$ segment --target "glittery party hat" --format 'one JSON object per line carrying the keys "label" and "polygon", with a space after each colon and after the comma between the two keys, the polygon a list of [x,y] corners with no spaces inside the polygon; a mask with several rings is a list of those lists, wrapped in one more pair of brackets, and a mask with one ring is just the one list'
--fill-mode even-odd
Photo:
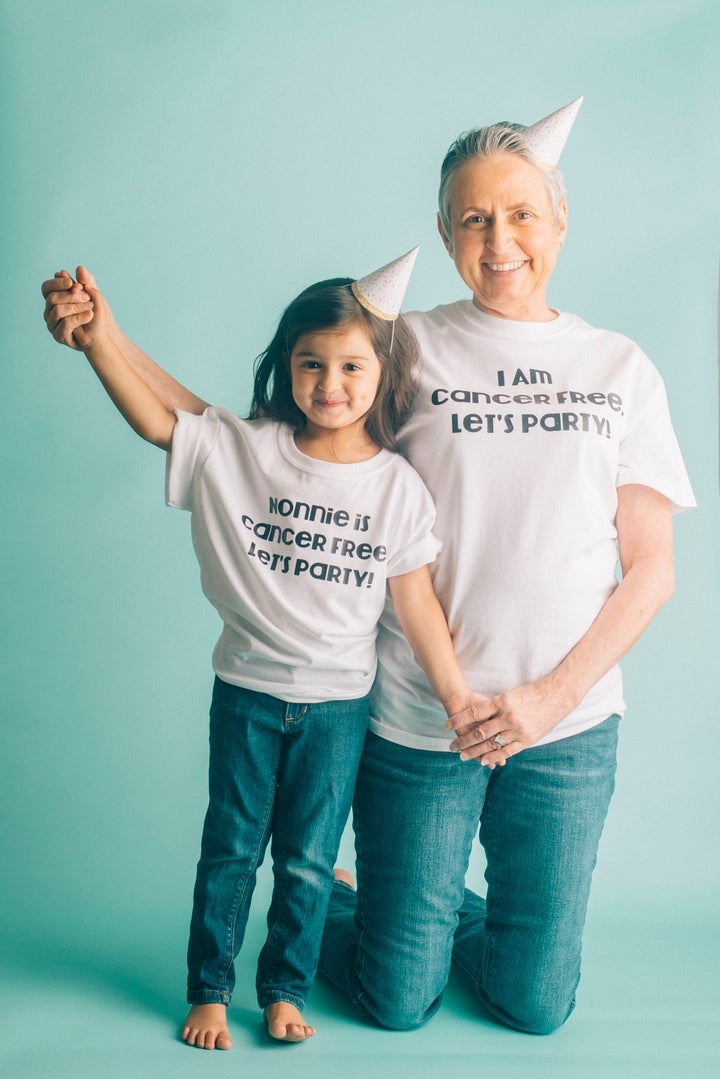
{"label": "glittery party hat", "polygon": [[569,104],[559,109],[526,129],[525,139],[529,147],[542,163],[551,168],[556,167],[582,101],[584,97],[580,97]]}
{"label": "glittery party hat", "polygon": [[371,313],[384,320],[393,321],[398,317],[419,248],[418,246],[399,258],[368,275],[352,283],[351,288],[357,300]]}

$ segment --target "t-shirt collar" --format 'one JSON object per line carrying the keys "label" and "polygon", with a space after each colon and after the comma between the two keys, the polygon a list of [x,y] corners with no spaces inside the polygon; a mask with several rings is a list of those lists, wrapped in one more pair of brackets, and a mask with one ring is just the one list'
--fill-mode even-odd
{"label": "t-shirt collar", "polygon": [[573,315],[559,311],[555,319],[544,322],[520,321],[505,319],[490,315],[478,308],[471,299],[457,301],[456,307],[459,321],[473,329],[481,329],[485,335],[498,339],[527,340],[545,340],[559,336],[567,332],[573,322]]}

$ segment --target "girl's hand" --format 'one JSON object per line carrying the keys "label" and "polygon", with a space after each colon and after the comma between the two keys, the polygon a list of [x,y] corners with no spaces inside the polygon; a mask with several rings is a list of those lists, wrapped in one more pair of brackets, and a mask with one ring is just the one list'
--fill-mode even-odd
{"label": "girl's hand", "polygon": [[[92,322],[94,312],[90,294],[86,287],[96,288],[96,283],[92,275],[83,267],[78,266],[76,282],[66,270],[58,271],[52,279],[44,281],[41,288],[45,303],[44,318],[48,328],[54,339],[60,343],[77,350],[81,348],[75,336],[75,330]],[[112,315],[107,308],[112,323]]]}
{"label": "girl's hand", "polygon": [[479,760],[481,764],[493,767],[536,743],[551,730],[572,710],[573,704],[546,678],[537,682],[522,686],[492,698],[483,698],[449,719],[445,726],[456,731],[457,736],[450,745],[451,750],[460,753],[463,760]]}

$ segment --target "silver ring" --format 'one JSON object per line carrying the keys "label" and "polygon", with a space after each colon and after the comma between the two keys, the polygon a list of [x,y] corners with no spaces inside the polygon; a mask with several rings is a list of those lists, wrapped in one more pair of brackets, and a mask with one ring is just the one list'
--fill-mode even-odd
{"label": "silver ring", "polygon": [[491,740],[493,744],[499,748],[502,748],[508,744],[504,738],[501,733],[497,733]]}

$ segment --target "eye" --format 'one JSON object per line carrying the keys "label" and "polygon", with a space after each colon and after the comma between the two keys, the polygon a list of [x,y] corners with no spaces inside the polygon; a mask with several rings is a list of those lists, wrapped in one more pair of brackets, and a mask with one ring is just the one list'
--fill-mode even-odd
{"label": "eye", "polygon": [[362,369],[360,365],[356,363],[352,362],[347,362],[344,366],[346,371],[351,372],[361,371]]}
{"label": "eye", "polygon": [[474,225],[481,226],[487,224],[489,219],[485,215],[479,214],[471,214],[463,222],[463,226],[470,226]]}
{"label": "eye", "polygon": [[517,211],[516,218],[520,220],[530,220],[533,218],[533,214],[528,211]]}
{"label": "eye", "polygon": [[316,360],[309,359],[305,359],[300,362],[300,368],[310,370],[315,370],[319,369],[320,365]]}

